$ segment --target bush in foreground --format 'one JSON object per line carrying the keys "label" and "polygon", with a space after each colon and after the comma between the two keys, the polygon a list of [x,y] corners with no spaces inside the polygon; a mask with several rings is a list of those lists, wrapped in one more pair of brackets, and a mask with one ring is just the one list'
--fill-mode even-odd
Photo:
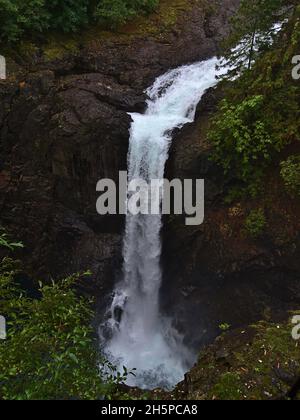
{"label": "bush in foreground", "polygon": [[[124,379],[120,374],[116,374],[114,369],[99,353],[91,324],[93,313],[90,302],[76,294],[73,287],[81,276],[77,275],[72,276],[60,282],[49,285],[40,285],[40,299],[29,298],[15,281],[17,275],[21,276],[19,269],[20,264],[6,256],[0,263],[0,314],[6,318],[8,326],[7,340],[0,340],[0,399],[17,400],[30,400],[97,399],[108,398],[115,390],[115,386]],[[0,244],[11,249],[15,245],[10,243],[7,237],[2,234]],[[109,377],[105,376],[104,381],[104,372],[111,372]]]}

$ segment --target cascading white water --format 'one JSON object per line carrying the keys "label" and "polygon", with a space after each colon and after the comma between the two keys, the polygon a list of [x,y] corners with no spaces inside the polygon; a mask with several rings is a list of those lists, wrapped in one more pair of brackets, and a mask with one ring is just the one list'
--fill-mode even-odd
{"label": "cascading white water", "polygon": [[[136,376],[128,377],[128,384],[150,389],[158,387],[170,388],[181,380],[193,361],[191,355],[182,342],[182,338],[172,326],[172,322],[161,314],[159,308],[159,294],[162,278],[160,263],[161,251],[161,242],[160,233],[163,219],[158,215],[127,215],[123,254],[124,258],[124,277],[116,288],[112,304],[109,310],[107,326],[110,330],[110,338],[106,341],[105,352],[120,369],[125,366],[130,370],[136,368]],[[173,130],[193,121],[197,105],[206,90],[217,83],[217,75],[224,71],[217,71],[216,66],[221,63],[216,57],[206,61],[178,68],[159,77],[147,92],[149,98],[145,114],[131,114],[133,120],[130,135],[130,146],[128,160],[129,181],[136,179],[142,179],[148,182],[152,179],[162,179],[163,177]]]}

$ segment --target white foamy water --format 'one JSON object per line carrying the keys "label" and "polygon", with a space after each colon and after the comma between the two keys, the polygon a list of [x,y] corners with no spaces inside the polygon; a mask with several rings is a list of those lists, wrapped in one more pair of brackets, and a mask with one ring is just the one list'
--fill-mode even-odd
{"label": "white foamy water", "polygon": [[[123,255],[124,259],[124,273],[122,281],[116,287],[112,303],[107,314],[105,329],[110,331],[109,338],[106,342],[105,351],[108,356],[120,369],[125,365],[129,370],[136,368],[136,376],[127,378],[129,385],[150,389],[157,387],[171,388],[183,379],[185,373],[194,361],[193,357],[183,344],[182,338],[172,326],[172,321],[161,315],[159,305],[159,295],[162,279],[160,262],[161,254],[161,239],[162,217],[153,215],[127,216]],[[147,92],[149,98],[145,114],[131,114],[133,120],[130,132],[130,145],[128,157],[129,181],[136,179],[150,180],[163,178],[173,130],[193,121],[197,105],[207,89],[217,84],[217,76],[225,71],[217,71],[216,67],[220,62],[216,57],[206,61],[182,67],[168,72],[157,79]]]}

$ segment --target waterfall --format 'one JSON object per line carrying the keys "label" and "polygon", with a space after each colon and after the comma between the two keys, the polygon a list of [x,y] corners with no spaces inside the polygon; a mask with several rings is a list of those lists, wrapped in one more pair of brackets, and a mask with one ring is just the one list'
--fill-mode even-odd
{"label": "waterfall", "polygon": [[[116,287],[112,303],[108,311],[106,326],[110,331],[110,335],[105,344],[105,353],[121,370],[124,365],[129,370],[136,368],[135,376],[129,376],[127,384],[149,389],[157,387],[171,388],[183,379],[185,373],[194,361],[190,353],[183,344],[183,338],[172,326],[172,320],[160,314],[159,295],[162,279],[160,262],[161,254],[161,237],[162,217],[158,215],[127,215],[123,252],[124,262],[124,272],[122,280]],[[129,181],[136,179],[142,179],[148,182],[152,179],[163,179],[173,130],[193,121],[195,117],[196,107],[206,90],[217,84],[217,75],[223,71],[217,71],[216,67],[220,62],[216,57],[206,61],[174,69],[159,77],[147,91],[148,96],[147,109],[144,114],[131,114],[132,120],[128,158]]]}

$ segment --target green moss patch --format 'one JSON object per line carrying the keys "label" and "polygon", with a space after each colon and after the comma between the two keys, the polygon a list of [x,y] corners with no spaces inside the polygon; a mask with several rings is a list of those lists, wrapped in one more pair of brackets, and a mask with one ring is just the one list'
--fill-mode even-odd
{"label": "green moss patch", "polygon": [[[276,324],[261,322],[245,330],[239,330],[226,333],[217,339],[216,343],[202,352],[198,362],[189,375],[190,390],[186,395],[186,399],[229,400],[254,400],[283,399],[288,397],[290,391],[300,376],[300,341],[296,341],[292,336],[292,331],[295,326],[290,318],[287,323]],[[177,391],[179,396],[181,390],[180,385]]]}

